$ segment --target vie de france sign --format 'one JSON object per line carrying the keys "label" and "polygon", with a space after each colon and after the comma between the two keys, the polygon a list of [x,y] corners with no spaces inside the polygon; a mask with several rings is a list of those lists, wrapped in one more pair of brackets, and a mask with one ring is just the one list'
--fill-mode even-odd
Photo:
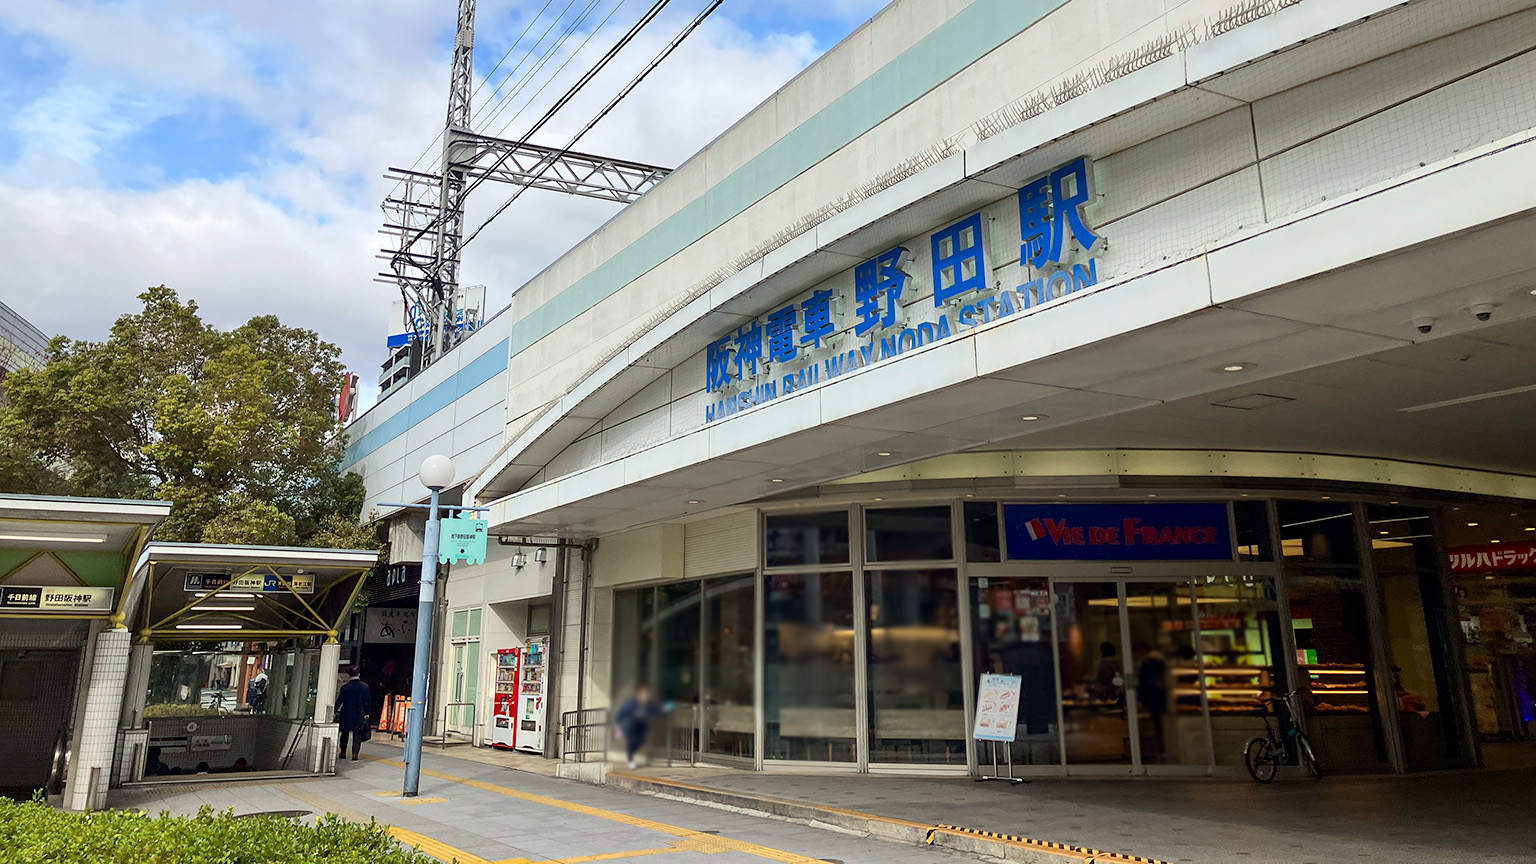
{"label": "vie de france sign", "polygon": [[806,298],[787,304],[711,342],[706,351],[707,424],[799,390],[899,356],[910,351],[1096,285],[1103,238],[1090,227],[1084,210],[1093,199],[1093,164],[1085,156],[1029,182],[1018,190],[1019,262],[1030,279],[1010,289],[994,285],[987,252],[990,223],[980,211],[929,233],[925,242],[891,248],[812,291]]}

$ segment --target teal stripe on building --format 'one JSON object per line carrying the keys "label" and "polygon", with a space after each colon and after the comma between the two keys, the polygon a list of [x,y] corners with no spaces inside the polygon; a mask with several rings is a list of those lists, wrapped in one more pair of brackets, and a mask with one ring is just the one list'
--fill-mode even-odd
{"label": "teal stripe on building", "polygon": [[[785,184],[849,144],[1065,4],[1068,0],[977,0],[645,234],[518,321],[500,351],[493,349],[350,445],[345,462],[350,466],[452,402],[447,394],[469,392],[467,372],[484,361],[501,365],[474,386],[505,368],[510,359],[738,215]],[[937,138],[960,130],[935,130]]]}

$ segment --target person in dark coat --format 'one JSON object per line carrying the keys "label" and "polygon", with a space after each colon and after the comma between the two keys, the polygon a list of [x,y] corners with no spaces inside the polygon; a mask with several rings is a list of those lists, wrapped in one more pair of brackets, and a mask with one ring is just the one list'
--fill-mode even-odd
{"label": "person in dark coat", "polygon": [[367,684],[360,679],[356,668],[348,668],[349,680],[340,688],[335,706],[335,716],[340,732],[339,753],[346,753],[350,733],[351,740],[351,760],[356,761],[359,757],[361,743],[367,735],[368,714],[372,706],[372,694]]}
{"label": "person in dark coat", "polygon": [[653,700],[649,686],[643,683],[638,685],[633,695],[622,704],[614,717],[616,735],[625,742],[628,767],[633,770],[636,766],[636,755],[645,742],[651,720],[664,714],[671,706],[663,707]]}

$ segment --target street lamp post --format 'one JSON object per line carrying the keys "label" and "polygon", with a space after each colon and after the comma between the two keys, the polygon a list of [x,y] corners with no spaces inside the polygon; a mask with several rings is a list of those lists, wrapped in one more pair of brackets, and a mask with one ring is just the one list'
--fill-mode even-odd
{"label": "street lamp post", "polygon": [[415,637],[412,688],[407,718],[407,730],[405,746],[405,776],[402,794],[405,798],[418,796],[425,705],[427,701],[428,671],[439,554],[439,497],[441,490],[451,484],[454,478],[454,465],[447,456],[435,455],[424,460],[419,471],[420,482],[430,490],[430,500],[425,528],[417,622]]}

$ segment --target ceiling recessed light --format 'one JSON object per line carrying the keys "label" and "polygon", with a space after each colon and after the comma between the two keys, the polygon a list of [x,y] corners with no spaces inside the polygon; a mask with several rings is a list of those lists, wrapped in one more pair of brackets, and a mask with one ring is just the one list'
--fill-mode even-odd
{"label": "ceiling recessed light", "polygon": [[1149,498],[1153,498],[1158,497],[1156,493],[1150,493],[1146,496]]}
{"label": "ceiling recessed light", "polygon": [[1490,581],[1495,579],[1496,578],[1492,575],[1486,575],[1485,579]]}
{"label": "ceiling recessed light", "polygon": [[1217,367],[1218,371],[1226,373],[1233,373],[1245,371],[1255,368],[1256,364],[1245,362],[1233,362]]}
{"label": "ceiling recessed light", "polygon": [[1462,509],[1458,506],[1453,506],[1451,509],[1454,511],[1459,511]]}
{"label": "ceiling recessed light", "polygon": [[876,502],[882,502],[884,499],[881,497],[877,497],[873,499]]}
{"label": "ceiling recessed light", "polygon": [[1480,523],[1475,521],[1471,521],[1466,523],[1467,527],[1478,527]]}
{"label": "ceiling recessed light", "polygon": [[880,451],[875,454],[880,457],[892,457],[895,453],[892,451]]}
{"label": "ceiling recessed light", "polygon": [[698,505],[703,503],[701,500],[691,499],[686,502],[689,505]]}
{"label": "ceiling recessed light", "polygon": [[974,493],[968,493],[963,497],[968,498],[973,498],[975,497]]}
{"label": "ceiling recessed light", "polygon": [[1493,544],[1497,544],[1501,542],[1499,539],[1493,539],[1489,541],[1489,542]]}
{"label": "ceiling recessed light", "polygon": [[1027,422],[1035,422],[1047,419],[1047,415],[1039,414],[1030,414],[1021,416],[1020,420]]}
{"label": "ceiling recessed light", "polygon": [[1384,530],[1378,532],[1382,535],[1386,535],[1390,534],[1390,531]]}
{"label": "ceiling recessed light", "polygon": [[772,478],[768,481],[771,483],[778,484],[784,482],[784,480],[779,478]]}

